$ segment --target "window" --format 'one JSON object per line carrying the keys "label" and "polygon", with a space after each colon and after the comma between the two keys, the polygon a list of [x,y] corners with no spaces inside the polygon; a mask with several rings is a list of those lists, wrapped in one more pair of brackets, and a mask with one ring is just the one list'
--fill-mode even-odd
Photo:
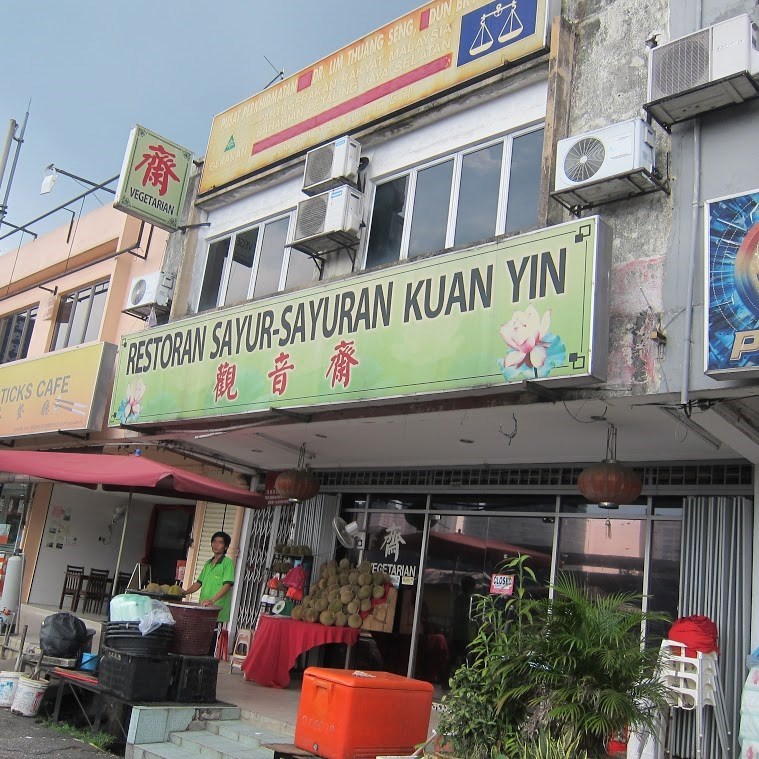
{"label": "window", "polygon": [[282,290],[307,284],[319,277],[319,271],[313,259],[288,247],[293,214],[289,213],[241,231],[211,243],[209,247],[205,271],[198,304],[198,312],[221,306],[227,306],[277,293]]}
{"label": "window", "polygon": [[0,319],[0,364],[26,358],[38,310],[36,306],[26,310]]}
{"label": "window", "polygon": [[536,227],[537,222],[543,140],[543,129],[540,128],[457,153],[376,184],[366,261],[367,268],[457,245],[466,245],[504,233],[512,233]]}
{"label": "window", "polygon": [[108,289],[108,282],[104,281],[81,289],[63,297],[58,310],[51,348],[53,351],[86,343],[97,339],[102,321]]}

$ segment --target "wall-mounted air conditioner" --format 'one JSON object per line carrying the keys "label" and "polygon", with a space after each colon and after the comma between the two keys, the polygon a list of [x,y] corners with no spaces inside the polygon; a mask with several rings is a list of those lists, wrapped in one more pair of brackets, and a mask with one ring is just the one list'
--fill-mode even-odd
{"label": "wall-mounted air conditioner", "polygon": [[132,281],[124,311],[134,314],[145,315],[149,314],[150,310],[154,309],[158,312],[168,310],[173,292],[174,279],[173,275],[159,271],[136,277]]}
{"label": "wall-mounted air conditioner", "polygon": [[295,236],[291,247],[311,255],[325,254],[338,249],[353,247],[358,243],[362,224],[363,194],[353,188],[344,185],[300,202],[297,206]]}
{"label": "wall-mounted air conditioner", "polygon": [[644,108],[665,128],[703,113],[759,96],[759,52],[757,48],[757,28],[748,15],[743,14],[654,48],[650,52],[647,102]]}
{"label": "wall-mounted air conditioner", "polygon": [[343,137],[330,143],[307,152],[302,189],[304,193],[312,196],[346,183],[356,186],[358,179],[358,174],[361,151],[359,143],[347,137]]}
{"label": "wall-mounted air conditioner", "polygon": [[557,143],[555,189],[552,196],[569,208],[596,205],[652,191],[657,188],[656,179],[654,139],[653,131],[645,121],[636,118],[562,140]]}

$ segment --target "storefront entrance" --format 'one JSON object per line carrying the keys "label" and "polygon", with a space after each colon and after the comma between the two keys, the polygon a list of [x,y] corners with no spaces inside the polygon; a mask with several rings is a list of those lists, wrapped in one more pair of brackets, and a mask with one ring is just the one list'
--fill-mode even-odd
{"label": "storefront entrance", "polygon": [[627,592],[641,594],[644,608],[667,612],[673,618],[677,616],[682,499],[648,499],[614,510],[604,510],[572,496],[547,496],[379,494],[361,497],[345,494],[342,498],[341,516],[347,521],[356,521],[365,531],[364,551],[338,549],[337,557],[347,556],[352,562],[369,561],[374,569],[389,572],[399,592],[392,633],[364,632],[357,647],[356,666],[413,676],[445,689],[451,673],[465,660],[467,645],[477,629],[473,613],[476,594],[490,594],[493,576],[501,574],[505,559],[526,554],[538,582],[529,592],[543,593],[558,572],[571,572],[600,593]]}

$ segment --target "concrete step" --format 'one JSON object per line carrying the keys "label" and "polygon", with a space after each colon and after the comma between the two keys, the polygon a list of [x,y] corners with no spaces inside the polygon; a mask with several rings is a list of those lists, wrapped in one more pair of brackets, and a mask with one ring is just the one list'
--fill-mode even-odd
{"label": "concrete step", "polygon": [[[242,742],[207,730],[197,731],[192,730],[172,733],[170,737],[171,742],[181,748],[193,752],[197,759],[198,755],[212,759],[272,759],[274,753],[270,750],[262,748],[257,744]],[[231,734],[240,735],[236,730],[227,726],[227,731]],[[248,739],[253,740],[253,735],[245,735]]]}
{"label": "concrete step", "polygon": [[130,754],[133,759],[198,759],[199,755],[195,752],[168,742],[161,743],[155,743],[136,745],[132,746]]}
{"label": "concrete step", "polygon": [[257,748],[263,743],[290,743],[292,739],[291,735],[284,734],[253,722],[245,720],[218,720],[206,722],[205,730],[224,738],[238,742],[244,746]]}

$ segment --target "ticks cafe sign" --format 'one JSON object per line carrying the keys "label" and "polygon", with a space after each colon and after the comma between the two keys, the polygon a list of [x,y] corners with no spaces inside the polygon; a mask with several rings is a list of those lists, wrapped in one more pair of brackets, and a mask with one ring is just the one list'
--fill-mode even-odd
{"label": "ticks cafe sign", "polygon": [[34,359],[18,361],[0,367],[0,437],[16,437],[62,431],[101,430],[106,407],[106,381],[112,371],[117,346],[104,342],[57,352]]}
{"label": "ticks cafe sign", "polygon": [[216,116],[212,124],[199,191],[203,195],[324,142],[357,129],[438,94],[484,76],[505,65],[547,48],[550,0],[518,0],[490,2],[479,0],[434,0]]}
{"label": "ticks cafe sign", "polygon": [[109,423],[118,426],[246,414],[276,407],[291,410],[380,399],[437,396],[474,389],[497,390],[526,379],[566,385],[590,384],[604,380],[608,334],[608,246],[605,232],[596,216],[457,252],[396,265],[376,272],[200,315],[122,337]]}

